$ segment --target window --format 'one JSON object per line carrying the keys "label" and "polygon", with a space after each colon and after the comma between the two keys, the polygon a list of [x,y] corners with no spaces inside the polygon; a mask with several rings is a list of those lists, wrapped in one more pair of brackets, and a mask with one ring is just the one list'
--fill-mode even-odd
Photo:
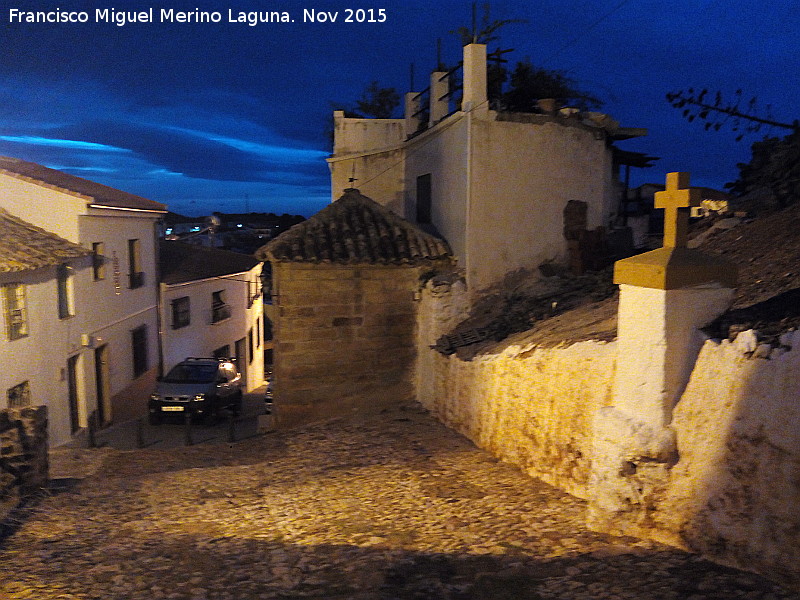
{"label": "window", "polygon": [[231,308],[225,301],[225,297],[224,290],[220,290],[212,293],[212,323],[216,323],[224,320],[230,318],[231,314]]}
{"label": "window", "polygon": [[142,271],[141,260],[141,245],[139,239],[129,239],[128,244],[129,272],[129,284],[130,290],[144,286],[144,272]]}
{"label": "window", "polygon": [[250,358],[249,362],[253,362],[252,361],[254,354],[254,343],[253,328],[250,328],[248,332],[248,342],[249,356]]}
{"label": "window", "polygon": [[105,267],[104,246],[104,242],[94,242],[92,245],[92,257],[93,279],[97,281],[105,279]]}
{"label": "window", "polygon": [[256,332],[256,343],[257,347],[261,348],[261,319],[259,316],[256,320],[256,324],[255,328]]}
{"label": "window", "polygon": [[431,174],[427,174],[417,177],[416,202],[416,213],[417,223],[427,224],[432,223],[432,187]]}
{"label": "window", "polygon": [[73,269],[65,264],[57,266],[58,311],[59,317],[61,319],[69,318],[75,314],[74,310],[72,282]]}
{"label": "window", "polygon": [[25,381],[7,390],[7,404],[9,408],[19,408],[26,407],[31,405],[30,387],[28,381]]}
{"label": "window", "polygon": [[19,283],[11,283],[2,286],[2,296],[7,338],[11,340],[19,339],[28,335],[27,316],[25,289],[24,285]]}
{"label": "window", "polygon": [[148,370],[148,365],[147,328],[145,324],[131,331],[132,348],[133,368],[134,377],[138,377],[143,374]]}
{"label": "window", "polygon": [[172,315],[172,329],[178,329],[190,325],[190,297],[182,297],[171,301]]}

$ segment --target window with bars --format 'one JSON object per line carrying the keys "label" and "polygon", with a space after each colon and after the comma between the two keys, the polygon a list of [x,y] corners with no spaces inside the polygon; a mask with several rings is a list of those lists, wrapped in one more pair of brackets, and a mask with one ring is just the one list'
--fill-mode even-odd
{"label": "window with bars", "polygon": [[172,328],[177,329],[188,326],[190,323],[190,299],[188,296],[175,299],[171,302],[172,316]]}
{"label": "window with bars", "polygon": [[224,290],[212,292],[212,323],[216,323],[222,321],[231,317],[231,308],[225,301],[225,295]]}
{"label": "window with bars", "polygon": [[105,279],[105,267],[104,246],[104,242],[94,242],[92,245],[92,259],[93,279],[97,281]]}
{"label": "window with bars", "polygon": [[7,402],[9,408],[19,408],[31,406],[31,398],[29,381],[25,381],[7,390]]}
{"label": "window with bars", "polygon": [[25,286],[21,283],[11,283],[2,286],[3,308],[5,319],[7,339],[12,340],[28,336],[28,328]]}

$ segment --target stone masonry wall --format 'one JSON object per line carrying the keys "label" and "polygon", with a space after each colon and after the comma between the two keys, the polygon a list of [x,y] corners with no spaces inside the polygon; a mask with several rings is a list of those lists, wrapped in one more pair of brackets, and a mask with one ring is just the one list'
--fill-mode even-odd
{"label": "stone masonry wall", "polygon": [[48,485],[48,467],[47,406],[38,406],[15,409],[0,409],[0,520],[26,496]]}
{"label": "stone masonry wall", "polygon": [[610,402],[616,355],[616,343],[584,342],[565,348],[537,348],[513,337],[494,353],[480,355],[467,363],[453,355],[446,357],[429,348],[459,315],[465,304],[458,298],[466,294],[463,284],[437,285],[433,280],[424,291],[419,325],[420,337],[417,373],[418,400],[441,420],[502,460],[518,465],[528,473],[579,497],[587,498],[592,439],[592,415]]}
{"label": "stone masonry wall", "polygon": [[416,267],[400,266],[275,263],[273,267],[274,301],[276,305],[275,340],[276,345],[273,378],[275,424],[282,427],[356,411],[371,410],[413,398],[412,374],[415,351],[415,329],[420,270]]}
{"label": "stone masonry wall", "polygon": [[[650,538],[695,551],[717,561],[758,572],[800,588],[800,377],[800,331],[783,335],[779,349],[757,344],[754,331],[741,333],[734,342],[705,341],[686,387],[675,409],[671,426],[677,438],[678,456],[662,485],[652,487],[645,470],[632,469],[619,475],[630,479],[631,489],[647,490],[647,494],[632,497],[624,523],[636,522],[636,527],[614,532],[613,521],[601,530]],[[502,460],[521,466],[526,472],[594,504],[603,501],[589,476],[593,455],[593,417],[602,406],[610,406],[618,343],[585,342],[554,348],[535,348],[510,340],[490,354],[483,354],[468,362],[441,355],[427,347],[463,315],[464,304],[458,300],[463,291],[458,285],[429,285],[423,295],[419,321],[419,358],[416,369],[418,400],[444,422]]]}

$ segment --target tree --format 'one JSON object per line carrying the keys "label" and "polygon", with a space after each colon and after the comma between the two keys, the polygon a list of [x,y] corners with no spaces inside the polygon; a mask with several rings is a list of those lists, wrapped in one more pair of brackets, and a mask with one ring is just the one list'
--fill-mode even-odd
{"label": "tree", "polygon": [[796,130],[800,129],[800,125],[796,119],[792,124],[776,121],[771,116],[771,106],[766,106],[768,117],[761,117],[756,114],[758,102],[756,96],[749,100],[746,108],[742,108],[742,89],[737,90],[732,102],[725,102],[720,91],[716,92],[713,105],[706,98],[709,92],[706,88],[696,93],[693,88],[689,88],[686,92],[682,91],[666,93],[667,100],[674,108],[681,109],[683,115],[690,123],[697,118],[705,122],[705,131],[713,130],[718,131],[729,122],[734,132],[738,132],[736,140],[740,141],[746,134],[759,132],[764,125],[781,128]]}
{"label": "tree", "polygon": [[584,110],[597,108],[602,104],[600,100],[591,94],[579,90],[576,83],[562,72],[555,70],[549,70],[533,66],[529,58],[517,63],[510,77],[510,88],[498,98],[500,107],[505,110],[520,112],[538,112],[537,101],[541,99],[552,98]]}
{"label": "tree", "polygon": [[[546,69],[534,66],[529,58],[517,63],[510,75],[501,56],[512,50],[497,50],[489,55],[487,67],[487,94],[492,109],[520,112],[540,112],[536,101],[548,98],[556,99],[565,104],[571,104],[583,110],[600,107],[602,103],[598,98],[577,88],[577,84],[562,71]],[[528,22],[523,19],[508,19],[492,20],[490,14],[490,4],[486,3],[483,7],[483,12],[479,26],[475,17],[475,7],[473,3],[473,27],[460,27],[449,32],[458,36],[463,44],[475,43],[488,44],[499,40],[498,30],[510,24]]]}
{"label": "tree", "polygon": [[526,23],[527,21],[523,19],[510,19],[496,20],[492,21],[490,17],[490,3],[482,4],[483,11],[480,28],[478,29],[475,12],[476,8],[473,2],[473,22],[472,27],[468,28],[463,26],[449,32],[458,36],[461,40],[462,45],[466,45],[471,43],[488,44],[499,39],[496,32],[503,27],[509,24],[518,23]]}
{"label": "tree", "polygon": [[356,102],[357,110],[368,117],[383,119],[393,117],[397,108],[400,104],[400,97],[395,88],[389,87],[383,88],[379,86],[377,81],[373,81],[362,93],[361,98]]}
{"label": "tree", "polygon": [[737,180],[725,185],[734,194],[743,195],[753,191],[766,189],[771,191],[779,206],[784,207],[800,199],[800,123],[796,120],[792,123],[776,121],[771,115],[770,107],[767,105],[767,118],[757,115],[757,98],[753,97],[742,107],[742,90],[737,90],[732,102],[725,102],[721,92],[714,93],[714,102],[706,99],[709,93],[706,88],[696,92],[692,87],[685,91],[667,93],[667,100],[673,107],[681,110],[684,117],[692,123],[696,118],[704,122],[705,131],[718,131],[728,124],[737,135],[736,141],[742,140],[745,135],[760,132],[763,127],[789,129],[793,132],[784,137],[767,137],[751,145],[751,162],[738,164],[739,176]]}
{"label": "tree", "polygon": [[[355,104],[355,107],[345,105],[341,103],[331,103],[333,111],[342,110],[347,118],[392,118],[395,114],[397,108],[400,104],[400,97],[394,87],[381,87],[377,81],[372,81],[365,89]],[[334,142],[334,125],[332,114],[328,120],[328,124],[326,128],[326,136],[332,149]]]}
{"label": "tree", "polygon": [[341,110],[345,112],[345,116],[352,118],[392,118],[395,114],[396,109],[400,104],[400,97],[394,87],[381,87],[377,81],[372,81],[365,89],[358,100],[356,100],[355,107],[350,107],[340,104],[333,103],[334,110]]}
{"label": "tree", "polygon": [[800,130],[781,138],[772,137],[753,143],[751,149],[752,153],[750,163],[738,163],[739,175],[737,180],[725,185],[734,194],[743,195],[753,191],[766,189],[771,191],[779,207],[784,207],[800,200]]}

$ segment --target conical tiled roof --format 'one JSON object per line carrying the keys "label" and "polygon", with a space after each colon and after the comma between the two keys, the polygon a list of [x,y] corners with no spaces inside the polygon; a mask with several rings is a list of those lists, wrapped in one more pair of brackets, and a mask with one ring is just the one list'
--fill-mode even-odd
{"label": "conical tiled roof", "polygon": [[342,197],[307,220],[291,228],[257,251],[256,256],[261,259],[274,261],[387,264],[416,264],[421,262],[449,257],[451,253],[449,247],[445,241],[423,231],[362,194],[357,189],[346,189]]}
{"label": "conical tiled roof", "polygon": [[23,220],[0,208],[0,272],[15,272],[35,269],[60,264],[66,260],[91,254],[91,251]]}

